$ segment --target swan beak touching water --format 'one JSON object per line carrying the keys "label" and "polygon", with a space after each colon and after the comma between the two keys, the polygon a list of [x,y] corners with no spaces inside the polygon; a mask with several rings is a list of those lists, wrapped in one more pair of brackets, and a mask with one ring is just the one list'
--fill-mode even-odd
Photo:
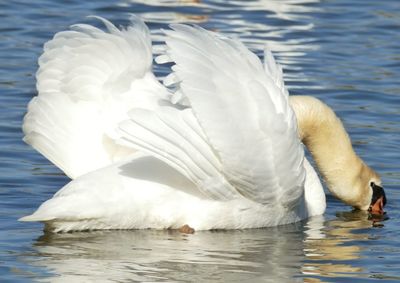
{"label": "swan beak touching water", "polygon": [[[19,220],[44,222],[47,229],[56,232],[103,229],[180,229],[187,234],[196,230],[257,228],[291,223],[324,213],[326,206],[325,193],[318,175],[323,178],[329,191],[347,205],[375,214],[382,214],[386,199],[379,175],[359,158],[343,125],[332,109],[318,99],[308,96],[289,96],[283,80],[282,68],[275,61],[271,52],[266,49],[263,62],[241,42],[206,30],[200,27],[177,24],[165,31],[165,49],[155,60],[156,64],[172,63],[171,72],[161,83],[152,71],[153,59],[150,33],[146,25],[136,17],[132,17],[132,23],[126,28],[119,29],[107,20],[100,18],[107,30],[84,24],[73,25],[70,30],[59,32],[44,47],[44,52],[39,59],[39,69],[36,75],[38,94],[29,104],[23,125],[24,141],[30,144],[73,179],[32,214]],[[305,155],[305,146],[311,154],[320,174],[310,164]]]}
{"label": "swan beak touching water", "polygon": [[373,194],[370,207],[369,206],[369,211],[373,214],[381,215],[385,214],[383,209],[386,204],[386,196],[383,188],[379,186],[372,182],[371,185],[372,191],[373,189]]}

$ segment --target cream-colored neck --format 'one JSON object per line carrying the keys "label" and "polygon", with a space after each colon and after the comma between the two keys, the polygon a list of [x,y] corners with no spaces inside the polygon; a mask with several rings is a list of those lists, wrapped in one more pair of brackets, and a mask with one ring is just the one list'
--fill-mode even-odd
{"label": "cream-colored neck", "polygon": [[297,118],[300,138],[312,155],[314,160],[330,191],[338,198],[344,202],[354,207],[365,210],[369,207],[372,195],[372,190],[370,187],[370,182],[381,183],[378,175],[371,169],[358,157],[354,151],[349,137],[340,120],[330,108],[319,100],[315,98],[307,96],[290,96],[290,103],[295,113]]}

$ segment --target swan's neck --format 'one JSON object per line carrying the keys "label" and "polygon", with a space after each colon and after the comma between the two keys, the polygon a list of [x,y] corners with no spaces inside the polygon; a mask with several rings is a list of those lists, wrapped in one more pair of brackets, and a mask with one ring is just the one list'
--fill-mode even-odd
{"label": "swan's neck", "polygon": [[300,138],[312,155],[314,160],[330,191],[338,198],[344,202],[354,207],[365,210],[369,207],[372,195],[372,190],[370,187],[370,181],[380,185],[380,177],[371,169],[358,157],[354,151],[349,137],[340,120],[330,108],[319,100],[315,98],[307,96],[290,96],[290,103],[295,113],[297,118]]}

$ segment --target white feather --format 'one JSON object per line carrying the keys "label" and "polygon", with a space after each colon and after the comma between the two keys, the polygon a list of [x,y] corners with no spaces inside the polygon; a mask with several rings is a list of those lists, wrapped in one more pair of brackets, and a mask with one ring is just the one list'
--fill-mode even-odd
{"label": "white feather", "polygon": [[240,229],[273,226],[295,222],[307,217],[303,202],[294,210],[285,210],[279,209],[279,204],[268,206],[256,203],[244,198],[238,198],[227,201],[212,200],[199,193],[196,186],[177,171],[154,157],[141,154],[136,154],[127,160],[118,162],[106,167],[79,177],[64,187],[49,200],[43,203],[34,214],[22,218],[21,221],[44,221],[52,232],[63,232],[81,230],[108,229],[177,229],[188,223],[196,230],[223,229]]}
{"label": "white feather", "polygon": [[38,95],[29,105],[23,128],[25,135],[24,140],[43,154],[72,178],[105,166],[121,158],[121,154],[128,154],[135,151],[118,145],[114,142],[116,125],[123,120],[128,118],[127,113],[132,107],[153,108],[157,100],[166,95],[167,91],[158,82],[151,71],[152,58],[150,37],[146,25],[134,16],[131,25],[126,29],[120,30],[104,19],[98,18],[106,25],[108,33],[89,25],[81,24],[72,26],[70,31],[64,31],[56,34],[52,40],[45,44],[43,54],[39,60],[39,69],[37,73],[37,83]]}
{"label": "white feather", "polygon": [[173,31],[167,31],[167,54],[176,64],[173,70],[180,83],[180,91],[188,101],[211,146],[221,160],[223,175],[245,197],[264,204],[278,201],[285,205],[296,203],[303,193],[305,171],[303,165],[304,151],[298,137],[296,123],[293,112],[288,103],[288,98],[283,85],[279,85],[281,73],[273,60],[267,65],[270,69],[264,69],[259,59],[240,42],[224,38],[200,28],[181,25],[172,25]]}
{"label": "white feather", "polygon": [[195,183],[200,191],[210,198],[224,201],[232,199],[238,196],[237,192],[225,178],[223,172],[220,161],[209,145],[202,131],[194,117],[191,109],[180,110],[170,107],[162,107],[153,112],[146,110],[135,110],[130,112],[130,116],[131,120],[126,121],[120,125],[123,137],[143,151],[148,152],[176,169],[194,183]]}

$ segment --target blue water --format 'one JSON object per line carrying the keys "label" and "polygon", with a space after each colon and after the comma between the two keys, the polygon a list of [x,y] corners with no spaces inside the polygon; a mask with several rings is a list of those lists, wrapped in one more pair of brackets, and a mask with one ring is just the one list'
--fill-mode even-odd
{"label": "blue water", "polygon": [[[165,282],[232,282],[236,281],[265,282],[400,282],[400,227],[399,222],[400,148],[400,4],[398,0],[363,1],[333,0],[183,1],[166,0],[162,1],[86,1],[15,0],[0,2],[0,199],[0,282],[26,282],[33,281],[56,282],[134,282],[138,281]],[[115,23],[124,25],[128,23],[129,13],[140,14],[152,29],[156,44],[163,38],[157,30],[175,22],[196,23],[207,28],[240,38],[261,57],[264,46],[268,45],[284,68],[285,79],[291,94],[304,94],[316,96],[330,105],[344,121],[358,154],[382,176],[388,199],[387,211],[390,218],[378,227],[372,227],[365,214],[356,212],[328,195],[328,208],[324,216],[288,226],[264,229],[218,232],[199,232],[188,236],[166,231],[113,231],[51,235],[42,233],[42,224],[20,223],[16,219],[32,212],[36,207],[68,182],[68,178],[47,160],[22,142],[21,123],[28,102],[35,94],[35,72],[42,45],[56,33],[77,22],[91,22],[84,16],[96,14],[107,18]],[[168,71],[157,66],[155,70],[160,75]]]}

